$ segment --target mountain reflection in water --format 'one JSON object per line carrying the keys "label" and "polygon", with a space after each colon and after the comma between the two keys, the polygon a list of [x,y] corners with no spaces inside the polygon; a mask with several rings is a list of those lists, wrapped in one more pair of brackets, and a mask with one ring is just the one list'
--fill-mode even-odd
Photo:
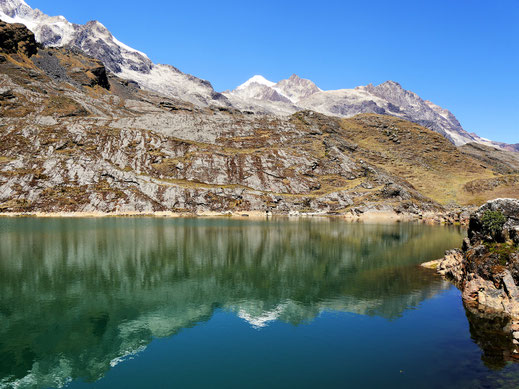
{"label": "mountain reflection in water", "polygon": [[114,218],[110,219],[0,219],[0,383],[44,387],[61,386],[72,380],[96,381],[125,357],[144,349],[155,338],[169,337],[183,329],[210,319],[217,309],[233,312],[259,330],[275,320],[294,324],[309,323],[323,311],[339,311],[395,319],[407,310],[450,286],[429,270],[419,268],[417,264],[440,257],[446,249],[458,246],[462,238],[461,229],[410,224],[350,224],[338,220],[248,221],[205,219],[168,219]]}

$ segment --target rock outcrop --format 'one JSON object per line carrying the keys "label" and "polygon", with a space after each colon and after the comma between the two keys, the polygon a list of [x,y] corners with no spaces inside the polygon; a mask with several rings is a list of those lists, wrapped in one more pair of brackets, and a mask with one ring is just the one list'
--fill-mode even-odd
{"label": "rock outcrop", "polygon": [[514,344],[519,344],[519,199],[497,199],[487,203],[478,209],[470,218],[468,236],[464,241],[461,249],[448,251],[437,267],[438,272],[451,280],[461,290],[463,301],[472,314],[479,312],[482,317],[490,318],[495,321],[496,316],[508,319],[507,325],[502,329],[514,338]]}
{"label": "rock outcrop", "polygon": [[460,288],[465,302],[470,305],[503,313],[519,320],[519,254],[519,200],[513,199],[498,199],[490,202],[479,208],[470,218],[468,236],[463,243],[462,250],[449,250],[438,266],[439,273],[450,279]]}
{"label": "rock outcrop", "polygon": [[110,89],[110,85],[106,68],[101,61],[86,55],[79,50],[71,48],[61,49],[46,48],[39,50],[37,55],[31,58],[32,62],[54,80],[68,82],[77,86],[85,86],[92,87],[99,86],[105,89]]}
{"label": "rock outcrop", "polygon": [[4,52],[8,54],[14,54],[20,52],[29,57],[37,53],[37,45],[34,34],[22,24],[9,24],[0,20],[0,47],[2,47]]}

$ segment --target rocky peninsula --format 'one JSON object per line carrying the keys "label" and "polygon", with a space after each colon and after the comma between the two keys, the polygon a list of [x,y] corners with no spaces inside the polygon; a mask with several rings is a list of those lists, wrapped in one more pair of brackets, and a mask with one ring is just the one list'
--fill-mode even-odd
{"label": "rocky peninsula", "polygon": [[497,199],[488,202],[470,216],[468,237],[464,239],[462,248],[447,251],[445,257],[437,262],[437,271],[451,281],[460,289],[467,314],[484,321],[486,325],[477,325],[478,332],[485,328],[501,340],[491,343],[504,345],[499,352],[505,353],[505,360],[519,360],[519,214],[519,199]]}

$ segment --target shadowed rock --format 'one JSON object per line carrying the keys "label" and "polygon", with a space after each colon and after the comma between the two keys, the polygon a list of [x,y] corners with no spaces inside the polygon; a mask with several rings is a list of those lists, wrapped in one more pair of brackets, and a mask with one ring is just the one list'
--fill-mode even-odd
{"label": "shadowed rock", "polygon": [[37,53],[37,45],[34,34],[22,24],[10,24],[0,21],[0,51],[9,54],[15,54],[20,53],[29,57]]}

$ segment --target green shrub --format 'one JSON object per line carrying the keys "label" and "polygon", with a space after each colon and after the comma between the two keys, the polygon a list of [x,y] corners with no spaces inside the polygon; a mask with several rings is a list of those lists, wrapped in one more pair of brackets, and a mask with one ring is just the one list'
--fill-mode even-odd
{"label": "green shrub", "polygon": [[506,221],[505,216],[499,211],[494,211],[488,210],[484,212],[481,218],[482,228],[484,233],[489,235],[494,238],[498,238],[501,234],[502,229]]}
{"label": "green shrub", "polygon": [[504,266],[510,261],[512,255],[515,251],[515,247],[511,245],[504,243],[485,243],[486,246],[490,253],[497,255],[499,259],[499,263]]}

